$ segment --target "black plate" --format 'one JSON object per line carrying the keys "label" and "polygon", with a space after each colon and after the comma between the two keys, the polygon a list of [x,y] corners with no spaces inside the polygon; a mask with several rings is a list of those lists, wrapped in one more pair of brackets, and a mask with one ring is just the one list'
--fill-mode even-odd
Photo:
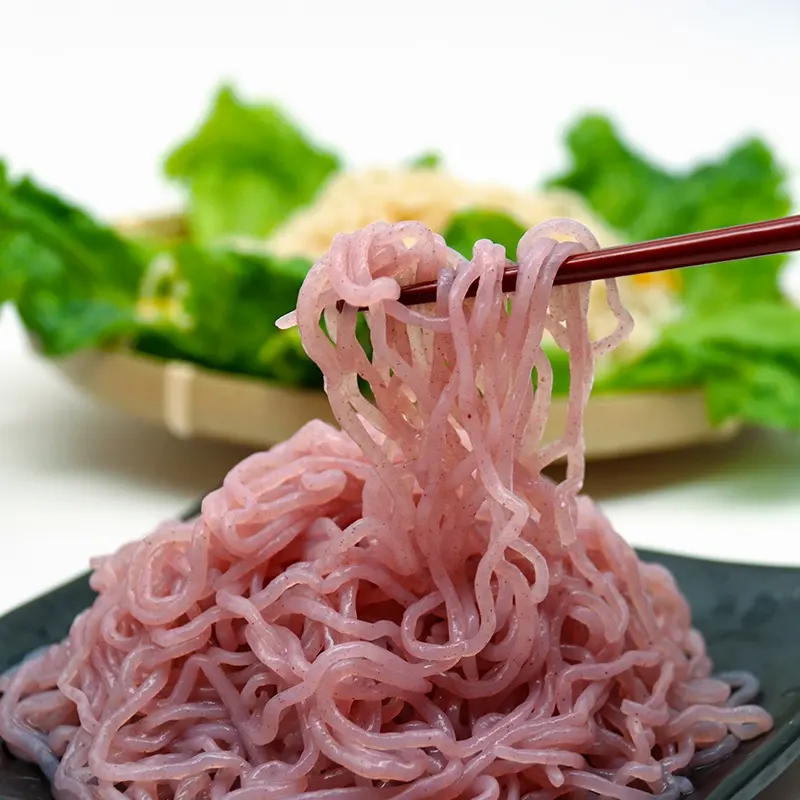
{"label": "black plate", "polygon": [[[642,559],[659,561],[672,570],[692,606],[696,626],[705,634],[716,668],[721,671],[746,669],[758,675],[763,689],[762,704],[775,716],[775,728],[767,735],[743,745],[723,763],[696,771],[690,776],[696,788],[691,800],[749,800],[755,798],[800,756],[800,570],[717,563],[641,551]],[[75,615],[92,603],[93,595],[85,575],[0,618],[0,672],[18,663],[32,649],[58,641],[65,636]],[[52,800],[49,787],[36,768],[16,760],[0,747],[0,800]],[[198,513],[195,507],[185,517]]]}

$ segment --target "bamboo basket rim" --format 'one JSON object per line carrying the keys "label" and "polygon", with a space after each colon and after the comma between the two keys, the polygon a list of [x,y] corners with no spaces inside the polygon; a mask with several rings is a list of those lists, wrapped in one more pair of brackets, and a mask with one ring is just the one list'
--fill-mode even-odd
{"label": "bamboo basket rim", "polygon": [[[74,385],[103,404],[141,420],[162,426],[178,438],[207,438],[264,448],[286,439],[313,418],[336,424],[325,394],[321,391],[279,385],[262,379],[221,372],[183,361],[170,361],[124,349],[88,350],[51,362]],[[734,422],[717,428],[708,422],[704,397],[699,390],[669,392],[639,392],[593,395],[587,407],[585,422],[587,453],[588,458],[613,458],[674,449],[729,439],[741,428]],[[563,427],[566,406],[564,398],[554,398],[546,438],[554,438]]]}

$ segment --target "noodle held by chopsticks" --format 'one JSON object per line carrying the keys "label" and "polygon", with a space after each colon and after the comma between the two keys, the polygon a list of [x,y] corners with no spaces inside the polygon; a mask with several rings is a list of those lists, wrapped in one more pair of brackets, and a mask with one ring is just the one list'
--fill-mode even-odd
{"label": "noodle held by chopsticks", "polygon": [[[16,754],[38,762],[52,779],[58,798],[255,798],[542,800],[561,797],[674,798],[691,787],[682,773],[694,763],[712,762],[772,725],[768,713],[752,704],[753,681],[740,674],[714,679],[702,636],[691,628],[691,611],[666,569],[641,562],[581,490],[584,471],[582,421],[597,355],[619,344],[633,324],[611,283],[605,292],[617,329],[594,342],[587,327],[589,285],[551,287],[557,268],[570,253],[597,245],[587,228],[561,220],[529,231],[520,244],[518,289],[510,299],[501,292],[504,248],[480,241],[468,262],[420,223],[378,224],[338,238],[305,279],[295,317],[306,351],[319,366],[341,431],[315,421],[275,449],[246,458],[204,502],[199,520],[166,524],[148,537],[95,562],[96,603],[77,619],[67,639],[0,680],[0,734]],[[569,355],[571,377],[566,427],[560,440],[541,444],[554,375],[541,343],[548,333]],[[439,278],[436,304],[408,309],[397,302],[400,285]],[[359,331],[359,307],[366,307],[373,355],[367,357]],[[541,470],[565,455],[566,478],[554,483]],[[481,281],[474,301],[464,295],[475,278]]]}

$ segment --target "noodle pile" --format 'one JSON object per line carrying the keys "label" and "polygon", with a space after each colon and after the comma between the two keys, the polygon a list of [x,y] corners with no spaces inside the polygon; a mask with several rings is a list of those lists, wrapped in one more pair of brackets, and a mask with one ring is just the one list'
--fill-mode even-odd
{"label": "noodle pile", "polygon": [[[310,273],[299,296],[296,319],[305,348],[325,375],[327,393],[343,432],[313,421],[285,443],[244,460],[204,502],[200,519],[173,523],[95,563],[92,584],[100,596],[75,622],[68,638],[0,680],[0,734],[15,754],[38,763],[52,781],[58,798],[367,800],[613,798],[675,798],[692,787],[682,774],[690,765],[713,762],[772,725],[768,713],[748,703],[758,690],[753,678],[737,674],[714,679],[701,635],[690,627],[690,609],[665,568],[642,563],[580,490],[583,479],[582,413],[591,388],[594,358],[618,344],[633,324],[611,283],[605,292],[618,326],[607,338],[592,342],[587,329],[589,286],[551,287],[557,267],[570,253],[597,245],[585,227],[561,220],[530,231],[520,244],[518,289],[510,299],[500,291],[506,253],[499,246],[480,241],[468,262],[420,223],[378,224],[339,238]],[[567,425],[558,442],[541,444],[553,375],[541,345],[546,330],[570,356],[571,380]],[[400,285],[438,278],[437,303],[409,309],[396,302]],[[374,354],[368,360],[359,340],[359,307],[366,307]],[[556,484],[542,474],[543,468],[566,455],[566,477]],[[481,281],[474,301],[464,295],[475,279]]]}

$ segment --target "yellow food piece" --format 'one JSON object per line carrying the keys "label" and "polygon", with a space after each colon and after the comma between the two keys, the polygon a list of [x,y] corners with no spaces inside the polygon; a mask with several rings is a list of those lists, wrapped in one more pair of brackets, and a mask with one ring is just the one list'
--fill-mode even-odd
{"label": "yellow food piece", "polygon": [[648,273],[632,276],[632,279],[635,284],[642,287],[659,287],[666,290],[677,291],[680,287],[680,281],[679,272],[670,270],[652,273]]}
{"label": "yellow food piece", "polygon": [[179,328],[190,329],[192,321],[184,309],[183,304],[188,287],[179,277],[174,259],[168,254],[161,254],[151,261],[143,278],[136,307],[136,315],[140,321],[152,324],[159,323],[169,323]]}

